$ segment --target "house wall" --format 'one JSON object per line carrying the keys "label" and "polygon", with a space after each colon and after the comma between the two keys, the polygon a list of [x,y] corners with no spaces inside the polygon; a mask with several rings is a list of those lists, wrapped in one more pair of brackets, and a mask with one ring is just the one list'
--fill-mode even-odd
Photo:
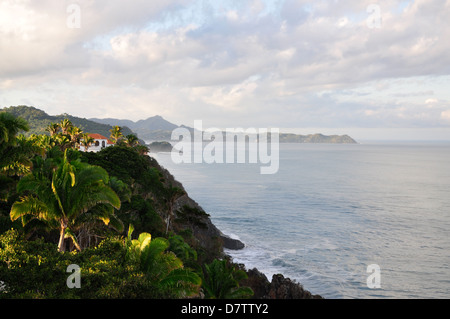
{"label": "house wall", "polygon": [[106,139],[96,139],[92,145],[88,148],[88,151],[97,152],[104,148],[109,146]]}

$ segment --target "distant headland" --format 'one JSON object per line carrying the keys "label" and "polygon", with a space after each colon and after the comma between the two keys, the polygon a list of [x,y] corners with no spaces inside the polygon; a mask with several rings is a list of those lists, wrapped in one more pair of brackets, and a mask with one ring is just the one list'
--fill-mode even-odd
{"label": "distant headland", "polygon": [[[134,132],[142,139],[146,141],[170,141],[172,132],[175,128],[183,127],[193,131],[193,129],[184,125],[178,126],[166,120],[158,115],[156,116],[150,117],[145,120],[140,120],[136,122],[129,120],[125,120],[109,118],[102,119],[96,118],[91,118],[92,121],[108,125],[113,125],[125,126],[129,128]],[[279,143],[320,143],[343,144],[358,144],[354,139],[347,135],[325,135],[318,133],[316,134],[302,135],[287,133],[279,133]]]}

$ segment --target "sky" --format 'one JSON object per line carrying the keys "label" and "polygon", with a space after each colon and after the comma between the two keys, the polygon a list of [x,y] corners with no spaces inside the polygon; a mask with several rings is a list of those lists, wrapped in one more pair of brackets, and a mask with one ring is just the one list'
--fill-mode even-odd
{"label": "sky", "polygon": [[65,113],[86,118],[115,118],[137,120],[159,115],[176,124],[192,126],[195,120],[203,120],[203,127],[236,128],[273,128],[300,133],[348,134],[357,139],[419,139],[450,140],[450,0],[309,1],[305,0],[132,0],[128,1],[112,0],[0,0],[0,108],[19,105],[34,106],[52,115]]}

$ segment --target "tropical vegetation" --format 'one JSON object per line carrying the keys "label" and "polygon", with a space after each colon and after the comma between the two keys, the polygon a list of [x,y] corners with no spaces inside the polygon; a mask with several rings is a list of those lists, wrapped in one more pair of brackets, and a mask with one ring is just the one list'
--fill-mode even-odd
{"label": "tropical vegetation", "polygon": [[[203,227],[206,213],[187,205],[180,207],[174,203],[186,194],[151,157],[143,155],[148,151],[133,134],[123,134],[121,127],[112,127],[109,138],[117,143],[96,153],[89,152],[90,141],[84,131],[67,118],[54,123],[48,123],[43,134],[22,135],[29,130],[28,122],[7,112],[0,113],[0,298],[246,298],[252,295],[251,289],[240,285],[246,274],[224,258],[221,249],[208,249],[192,234]],[[69,265],[78,265],[81,270],[81,287],[70,289],[67,283]],[[216,246],[211,238],[211,248]]]}

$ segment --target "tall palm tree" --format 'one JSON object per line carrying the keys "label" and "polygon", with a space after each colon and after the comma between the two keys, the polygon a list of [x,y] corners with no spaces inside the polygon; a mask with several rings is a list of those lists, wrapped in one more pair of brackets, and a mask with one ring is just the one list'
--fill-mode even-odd
{"label": "tall palm tree", "polygon": [[65,251],[65,239],[67,235],[74,239],[72,229],[76,226],[78,221],[88,213],[108,224],[113,217],[114,209],[119,209],[121,205],[120,199],[114,191],[108,186],[109,176],[103,168],[82,163],[79,159],[70,161],[67,149],[62,160],[50,158],[44,159],[36,157],[33,173],[22,178],[18,184],[17,189],[19,193],[29,193],[13,204],[10,215],[12,221],[21,218],[24,224],[35,218],[47,222],[50,227],[59,229],[60,233],[58,248],[60,252]]}
{"label": "tall palm tree", "polygon": [[109,131],[111,132],[110,139],[115,143],[119,142],[122,138],[123,137],[122,128],[119,126],[113,126],[113,128]]}
{"label": "tall palm tree", "polygon": [[[114,213],[114,208],[110,205],[100,204],[95,207],[84,214],[82,214],[73,221],[72,226],[68,231],[66,236],[70,237],[75,247],[80,251],[84,248],[90,246],[91,242],[91,238],[98,239],[95,235],[95,230],[99,222],[98,219],[102,216],[108,216],[109,220],[109,225],[120,233],[123,232],[124,227],[122,222]],[[115,177],[111,175],[108,185],[118,196],[122,203],[125,202],[130,202],[131,198],[131,191],[127,184]]]}

